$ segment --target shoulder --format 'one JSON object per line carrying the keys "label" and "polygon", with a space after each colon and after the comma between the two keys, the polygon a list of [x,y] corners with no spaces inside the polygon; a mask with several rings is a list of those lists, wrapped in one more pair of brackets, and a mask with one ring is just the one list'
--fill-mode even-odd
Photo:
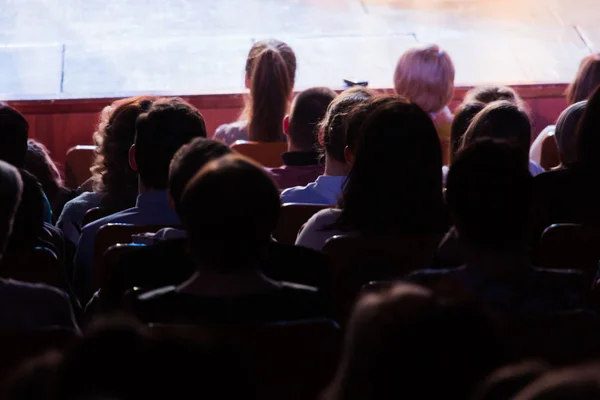
{"label": "shoulder", "polygon": [[213,139],[221,141],[229,145],[233,144],[236,140],[243,140],[247,139],[247,121],[239,121],[231,123],[222,125],[217,128],[214,134]]}
{"label": "shoulder", "polygon": [[338,219],[341,214],[342,210],[337,208],[328,208],[319,211],[312,216],[308,221],[307,224],[321,225],[325,225],[333,223]]}
{"label": "shoulder", "polygon": [[312,182],[305,186],[297,186],[288,188],[282,191],[281,198],[284,203],[288,202],[299,202],[296,198],[302,198],[306,196],[310,195],[310,191],[314,188],[315,184],[316,183]]}
{"label": "shoulder", "polygon": [[99,206],[103,195],[95,192],[85,192],[67,202],[64,207],[60,217],[61,220],[68,219],[72,219],[69,217],[75,217],[81,219],[87,210]]}
{"label": "shoulder", "polygon": [[50,301],[57,302],[61,302],[68,304],[69,300],[68,295],[64,292],[52,286],[40,283],[33,283],[11,280],[0,279],[0,292],[16,300],[19,299],[30,299],[39,301],[40,303]]}

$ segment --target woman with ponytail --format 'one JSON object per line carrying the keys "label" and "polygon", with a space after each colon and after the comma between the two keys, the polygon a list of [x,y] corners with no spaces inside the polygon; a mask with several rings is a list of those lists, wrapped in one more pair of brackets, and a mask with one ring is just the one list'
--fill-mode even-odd
{"label": "woman with ponytail", "polygon": [[219,140],[229,145],[238,140],[246,140],[260,142],[269,142],[286,141],[285,136],[282,131],[282,122],[288,111],[294,85],[296,66],[296,58],[292,49],[286,43],[272,39],[257,42],[253,45],[249,53],[246,64],[246,86],[250,92],[245,101],[245,107],[238,121],[233,123],[220,126],[215,132],[214,139]]}

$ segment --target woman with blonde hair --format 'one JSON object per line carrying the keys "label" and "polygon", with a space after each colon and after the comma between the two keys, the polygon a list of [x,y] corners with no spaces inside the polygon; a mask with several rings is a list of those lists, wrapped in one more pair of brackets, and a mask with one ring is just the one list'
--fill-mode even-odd
{"label": "woman with blonde hair", "polygon": [[394,75],[394,88],[396,93],[416,104],[430,115],[435,124],[442,147],[443,164],[447,166],[450,152],[450,133],[452,118],[452,114],[448,107],[454,94],[455,67],[449,55],[436,44],[410,48],[402,55],[397,63]]}
{"label": "woman with blonde hair", "polygon": [[260,142],[275,142],[287,140],[282,130],[282,122],[290,106],[295,79],[296,65],[296,57],[292,49],[284,42],[273,39],[257,41],[252,47],[248,56],[245,69],[245,77],[246,87],[250,91],[245,100],[245,107],[238,121],[230,124],[221,125],[215,132],[213,139],[221,141],[229,146],[238,140],[244,140]]}
{"label": "woman with blonde hair", "polygon": [[93,191],[83,193],[66,204],[59,218],[57,225],[71,242],[77,243],[82,228],[81,223],[86,212],[92,208],[101,207],[116,212],[135,206],[138,190],[138,183],[137,174],[129,167],[129,150],[135,139],[135,123],[138,116],[149,109],[155,98],[150,96],[140,96],[116,101],[102,111],[98,128],[94,135],[94,141],[97,146],[94,163],[91,168]]}

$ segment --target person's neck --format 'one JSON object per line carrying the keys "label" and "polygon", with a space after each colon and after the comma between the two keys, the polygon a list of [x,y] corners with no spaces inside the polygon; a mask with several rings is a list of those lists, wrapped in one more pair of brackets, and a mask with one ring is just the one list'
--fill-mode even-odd
{"label": "person's neck", "polygon": [[334,160],[327,154],[325,156],[325,163],[324,176],[348,176],[349,168],[348,164],[339,162]]}
{"label": "person's neck", "polygon": [[312,152],[314,151],[310,149],[308,150],[296,145],[288,138],[288,146],[287,151],[290,152],[304,152],[302,153],[308,152]]}
{"label": "person's neck", "polygon": [[478,249],[467,244],[462,244],[465,248],[465,259],[467,267],[471,267],[480,271],[489,276],[498,276],[510,274],[515,271],[522,270],[531,265],[525,248],[517,248],[501,250],[486,250]]}
{"label": "person's neck", "polygon": [[200,266],[192,277],[178,287],[178,291],[191,294],[210,297],[247,295],[268,292],[277,288],[277,283],[268,278],[256,267],[241,268],[227,273],[219,273],[209,268],[205,268]]}
{"label": "person's neck", "polygon": [[145,194],[149,193],[156,192],[164,191],[164,189],[156,189],[147,187],[143,184],[141,180],[138,179],[138,195],[141,194]]}

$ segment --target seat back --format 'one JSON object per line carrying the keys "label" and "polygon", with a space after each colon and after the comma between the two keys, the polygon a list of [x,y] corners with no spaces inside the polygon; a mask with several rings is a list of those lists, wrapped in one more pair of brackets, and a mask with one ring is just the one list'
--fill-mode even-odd
{"label": "seat back", "polygon": [[539,266],[543,268],[552,269],[574,269],[582,271],[588,278],[593,279],[596,273],[596,269],[600,258],[600,226],[572,224],[554,224],[546,229],[543,233],[541,239],[539,253]]}
{"label": "seat back", "polygon": [[341,236],[336,236],[328,240],[322,250],[329,256],[331,262],[334,305],[340,322],[346,320],[362,287],[369,282],[373,281],[398,279],[413,271],[429,267],[433,260],[438,245],[441,239],[441,235],[425,235],[421,236],[409,236],[393,238],[372,238]]}
{"label": "seat back", "polygon": [[300,229],[314,214],[323,209],[331,207],[331,206],[309,204],[293,203],[288,203],[282,205],[277,226],[272,236],[279,242],[286,244],[294,244],[297,236]]}
{"label": "seat back", "polygon": [[112,214],[114,212],[105,208],[99,207],[95,207],[88,210],[84,215],[81,226],[84,227],[88,224]]}
{"label": "seat back", "polygon": [[31,358],[36,357],[53,350],[60,351],[64,350],[68,347],[76,342],[78,338],[78,334],[71,329],[55,328],[50,329],[38,330],[1,330],[0,333],[0,366],[0,381],[4,379],[24,362]]}
{"label": "seat back", "polygon": [[156,232],[161,229],[167,227],[163,225],[138,225],[119,223],[111,223],[102,226],[97,232],[95,237],[94,246],[93,275],[93,287],[94,291],[101,287],[101,283],[106,279],[107,274],[104,263],[104,253],[112,246],[121,243],[130,243],[132,240],[132,235],[148,232]]}
{"label": "seat back", "polygon": [[263,166],[269,168],[274,168],[283,165],[281,154],[287,151],[287,142],[252,142],[239,140],[231,145],[231,149],[245,156],[250,158],[259,163]]}
{"label": "seat back", "polygon": [[335,372],[340,350],[341,335],[337,324],[328,320],[311,320],[307,321],[257,325],[195,326],[151,325],[151,331],[156,335],[175,335],[203,343],[211,343],[218,342],[238,349],[243,361],[249,370],[251,382],[255,383],[258,393],[257,398],[270,399],[288,399],[301,400],[314,399],[329,382]]}
{"label": "seat back", "polygon": [[561,163],[557,145],[554,134],[552,134],[544,138],[542,142],[542,146],[540,160],[540,164],[545,170],[549,170],[557,166]]}
{"label": "seat back", "polygon": [[44,283],[59,288],[63,290],[67,290],[67,282],[61,265],[55,253],[51,250],[45,247],[36,247],[29,253],[16,256],[8,256],[0,263],[0,277],[7,278],[32,283]]}
{"label": "seat back", "polygon": [[99,287],[103,287],[107,284],[111,274],[123,254],[133,251],[138,248],[147,246],[143,244],[131,243],[119,243],[109,247],[105,252],[103,256],[103,268],[99,272],[100,276],[98,277],[99,281]]}
{"label": "seat back", "polygon": [[95,155],[96,146],[90,145],[79,145],[69,149],[66,154],[65,167],[65,185],[70,188],[76,188],[78,187],[91,177],[90,167],[92,166]]}

